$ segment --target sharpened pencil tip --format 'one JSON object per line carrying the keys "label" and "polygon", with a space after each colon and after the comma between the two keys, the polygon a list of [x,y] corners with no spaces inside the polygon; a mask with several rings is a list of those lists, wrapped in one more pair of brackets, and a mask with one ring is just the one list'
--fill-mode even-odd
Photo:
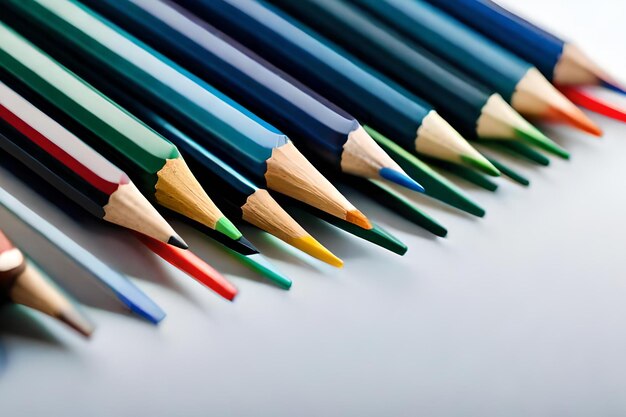
{"label": "sharpened pencil tip", "polygon": [[276,269],[262,254],[257,254],[246,257],[252,264],[253,268],[262,274],[271,281],[278,286],[286,290],[290,289],[292,285],[292,281],[288,278],[279,273]]}
{"label": "sharpened pencil tip", "polygon": [[425,189],[417,182],[404,173],[388,167],[384,167],[379,170],[379,174],[382,178],[404,187],[417,192],[424,193]]}
{"label": "sharpened pencil tip", "polygon": [[566,123],[572,126],[597,137],[601,137],[603,133],[601,129],[579,109],[575,107],[572,111],[568,112],[560,108],[550,107],[546,115],[548,119]]}
{"label": "sharpened pencil tip", "polygon": [[81,334],[85,337],[89,338],[94,330],[93,325],[80,314],[74,310],[68,310],[64,311],[57,315],[58,319]]}
{"label": "sharpened pencil tip", "polygon": [[309,235],[297,238],[291,240],[290,244],[315,258],[320,260],[332,266],[339,268],[343,267],[343,261],[327,249],[311,236]]}
{"label": "sharpened pencil tip", "polygon": [[497,177],[501,175],[500,171],[490,162],[485,158],[481,156],[477,158],[473,156],[462,155],[461,158],[462,162],[469,166],[474,168],[488,175],[492,176]]}
{"label": "sharpened pencil tip", "polygon": [[611,81],[604,79],[600,79],[601,86],[602,86],[618,93],[626,95],[626,89],[623,87],[612,81]]}
{"label": "sharpened pencil tip", "polygon": [[215,224],[215,230],[225,235],[234,240],[238,240],[242,237],[241,233],[229,219],[225,217],[221,217]]}
{"label": "sharpened pencil tip", "polygon": [[525,129],[515,129],[516,136],[536,146],[562,158],[566,159],[570,158],[570,153],[557,144],[531,125],[530,125]]}
{"label": "sharpened pencil tip", "polygon": [[362,228],[368,230],[374,228],[366,216],[358,210],[354,209],[347,212],[346,215],[345,220]]}
{"label": "sharpened pencil tip", "polygon": [[176,235],[173,235],[169,238],[167,243],[171,245],[179,248],[185,250],[189,248],[189,247],[186,243],[180,236]]}

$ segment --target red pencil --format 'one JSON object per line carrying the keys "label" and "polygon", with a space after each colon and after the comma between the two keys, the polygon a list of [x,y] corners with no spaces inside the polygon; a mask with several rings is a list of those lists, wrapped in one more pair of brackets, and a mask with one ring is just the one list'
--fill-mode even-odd
{"label": "red pencil", "polygon": [[164,243],[142,234],[135,232],[136,237],[147,247],[166,261],[172,265],[183,271],[196,280],[228,300],[232,301],[239,291],[216,270],[196,255],[190,250],[183,250]]}

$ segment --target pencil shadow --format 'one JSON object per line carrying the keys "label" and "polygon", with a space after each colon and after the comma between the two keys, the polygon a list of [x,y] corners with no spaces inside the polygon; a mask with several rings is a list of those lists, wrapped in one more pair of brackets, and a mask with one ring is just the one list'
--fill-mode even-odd
{"label": "pencil shadow", "polygon": [[[4,336],[10,336],[15,338],[33,341],[40,343],[53,348],[66,350],[67,346],[60,340],[46,327],[41,322],[34,314],[30,312],[27,308],[13,304],[5,304],[0,307],[0,334]],[[6,350],[1,352],[4,357],[0,357],[0,361],[6,358]]]}

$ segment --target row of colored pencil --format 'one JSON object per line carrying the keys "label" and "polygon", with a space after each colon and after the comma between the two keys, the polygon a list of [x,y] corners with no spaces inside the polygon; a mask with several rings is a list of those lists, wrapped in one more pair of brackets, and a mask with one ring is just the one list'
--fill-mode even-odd
{"label": "row of colored pencil", "polygon": [[[4,0],[0,12],[0,142],[2,167],[43,193],[50,201],[73,213],[87,213],[133,232],[147,248],[230,301],[238,290],[191,250],[163,216],[179,218],[197,228],[246,265],[287,290],[291,284],[234,225],[243,221],[330,265],[341,268],[343,261],[320,243],[288,213],[300,209],[354,235],[402,255],[408,247],[372,221],[339,192],[335,185],[343,182],[439,237],[448,231],[395,186],[423,194],[478,217],[486,211],[436,170],[441,170],[492,191],[498,187],[489,177],[505,176],[527,186],[528,179],[493,156],[484,156],[479,150],[500,150],[546,166],[550,161],[542,151],[567,159],[570,154],[527,120],[561,122],[599,137],[601,129],[558,89],[577,101],[599,107],[599,101],[577,90],[578,86],[599,85],[624,93],[619,84],[576,48],[487,0],[219,0]],[[0,232],[0,282],[8,298],[54,316],[87,335],[93,328],[68,298],[48,283],[39,269]],[[125,277],[111,269],[1,188],[0,205],[41,235],[113,291],[130,310],[157,324],[165,313]]]}

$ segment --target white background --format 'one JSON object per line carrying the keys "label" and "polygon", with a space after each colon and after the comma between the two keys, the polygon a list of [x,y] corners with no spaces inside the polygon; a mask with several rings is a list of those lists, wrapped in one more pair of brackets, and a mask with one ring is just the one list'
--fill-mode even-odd
{"label": "white background", "polygon": [[[448,239],[438,239],[354,193],[346,192],[356,205],[407,243],[411,250],[402,258],[309,218],[302,224],[347,263],[343,270],[336,270],[282,248],[276,241],[245,227],[244,232],[295,282],[290,292],[275,288],[234,262],[196,232],[182,226],[177,228],[194,249],[240,287],[240,296],[231,305],[155,257],[124,232],[89,219],[77,222],[0,170],[0,183],[102,258],[130,276],[169,313],[159,328],[127,315],[83,273],[48,249],[3,213],[0,223],[49,269],[81,300],[98,328],[92,340],[84,341],[53,321],[12,307],[0,311],[0,416],[300,416],[614,416],[626,414],[626,222],[626,126],[592,114],[607,133],[601,141],[562,127],[544,130],[572,152],[572,161],[553,160],[548,169],[523,163],[515,165],[533,181],[528,189],[502,179],[496,194],[463,184],[463,188],[488,210],[485,219],[477,219],[418,196],[421,206],[450,229]],[[572,39],[608,68],[626,80],[626,58],[624,52],[626,4],[623,0],[572,1],[556,0],[507,1],[519,10]],[[607,97],[626,106],[626,101],[612,94]]]}

